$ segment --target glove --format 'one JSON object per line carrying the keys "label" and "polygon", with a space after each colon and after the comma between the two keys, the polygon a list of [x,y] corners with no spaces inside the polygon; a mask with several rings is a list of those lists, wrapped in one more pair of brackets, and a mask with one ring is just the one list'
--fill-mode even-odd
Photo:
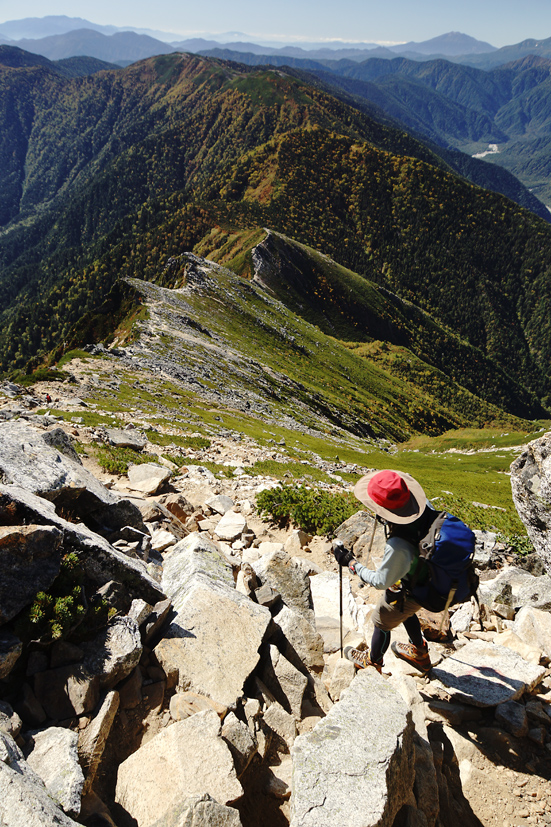
{"label": "glove", "polygon": [[333,553],[338,564],[343,567],[349,566],[351,562],[355,559],[351,550],[347,549],[342,542],[343,541],[337,539],[333,541],[332,547]]}

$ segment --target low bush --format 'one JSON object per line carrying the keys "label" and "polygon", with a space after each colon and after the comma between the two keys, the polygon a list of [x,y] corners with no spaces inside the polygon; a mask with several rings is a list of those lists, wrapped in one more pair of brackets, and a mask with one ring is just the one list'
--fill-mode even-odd
{"label": "low bush", "polygon": [[261,492],[257,498],[257,506],[259,513],[269,515],[278,525],[285,526],[292,522],[307,532],[312,534],[323,535],[330,534],[346,519],[359,510],[359,503],[352,494],[346,493],[342,494],[323,491],[319,489],[286,485]]}

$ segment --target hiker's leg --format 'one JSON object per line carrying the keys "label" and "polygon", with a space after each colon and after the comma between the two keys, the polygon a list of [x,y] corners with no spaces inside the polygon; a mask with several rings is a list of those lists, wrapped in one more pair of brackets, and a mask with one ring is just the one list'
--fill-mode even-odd
{"label": "hiker's leg", "polygon": [[415,646],[419,648],[425,648],[427,644],[422,634],[420,623],[416,614],[413,614],[402,622],[408,634],[410,642]]}
{"label": "hiker's leg", "polygon": [[372,661],[376,663],[382,663],[384,655],[389,646],[391,637],[390,631],[385,631],[375,626],[372,636],[370,650],[370,656]]}

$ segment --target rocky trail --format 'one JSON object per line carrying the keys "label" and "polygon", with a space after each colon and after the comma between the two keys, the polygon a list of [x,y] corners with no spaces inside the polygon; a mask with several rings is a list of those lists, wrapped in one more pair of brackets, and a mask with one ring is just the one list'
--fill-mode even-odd
{"label": "rocky trail", "polygon": [[[551,825],[551,627],[550,526],[545,521],[550,498],[549,434],[531,444],[512,468],[513,491],[537,552],[522,559],[508,555],[491,534],[477,534],[482,618],[470,602],[452,610],[439,631],[441,616],[422,615],[433,667],[426,678],[388,652],[383,676],[372,670],[357,671],[339,652],[339,576],[328,539],[273,525],[260,517],[255,500],[262,490],[280,485],[275,478],[246,473],[258,458],[286,461],[285,445],[260,446],[253,440],[220,433],[201,448],[151,443],[145,422],[129,413],[110,426],[84,424],[79,382],[66,393],[76,404],[73,422],[35,412],[31,394],[6,394],[0,406],[0,823],[10,827],[83,824],[122,827],[330,827],[418,827]],[[344,573],[344,643],[362,647],[371,635],[370,617],[378,594]],[[371,515],[360,510],[335,532],[365,562],[372,532]],[[148,461],[130,465],[126,474],[107,473],[96,461],[101,446],[131,447]],[[383,539],[377,533],[370,557],[374,566],[382,554]],[[59,386],[43,385],[35,394],[59,396]],[[323,471],[338,478],[339,464],[324,463]],[[230,468],[229,477],[208,469],[212,463]],[[321,484],[343,491],[341,479]],[[406,640],[403,628],[393,638]]]}

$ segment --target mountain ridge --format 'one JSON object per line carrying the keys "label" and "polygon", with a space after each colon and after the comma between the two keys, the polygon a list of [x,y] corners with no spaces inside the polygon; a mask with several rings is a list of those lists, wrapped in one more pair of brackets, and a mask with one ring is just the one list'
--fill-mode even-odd
{"label": "mountain ridge", "polygon": [[[23,367],[30,358],[64,341],[82,314],[95,313],[119,277],[156,281],[184,250],[223,260],[234,238],[266,226],[324,252],[341,265],[419,307],[466,340],[497,365],[506,364],[511,388],[495,400],[510,410],[524,394],[534,412],[549,395],[546,257],[551,231],[545,223],[497,195],[478,190],[452,175],[442,161],[413,139],[375,121],[321,91],[280,71],[260,71],[191,56],[173,55],[150,59],[126,69],[77,80],[54,79],[44,68],[18,70],[37,96],[55,93],[57,103],[40,114],[39,97],[34,99],[35,120],[25,166],[24,198],[0,239],[2,318],[0,345],[4,367]],[[94,147],[94,154],[83,164],[80,145],[66,141],[75,124],[87,125],[85,147]],[[254,274],[247,246],[230,258],[242,258],[237,272]],[[64,177],[40,177],[56,168],[62,144]],[[527,280],[537,292],[521,298]],[[475,367],[481,381],[493,371]],[[492,251],[490,240],[499,238],[499,250]]]}

